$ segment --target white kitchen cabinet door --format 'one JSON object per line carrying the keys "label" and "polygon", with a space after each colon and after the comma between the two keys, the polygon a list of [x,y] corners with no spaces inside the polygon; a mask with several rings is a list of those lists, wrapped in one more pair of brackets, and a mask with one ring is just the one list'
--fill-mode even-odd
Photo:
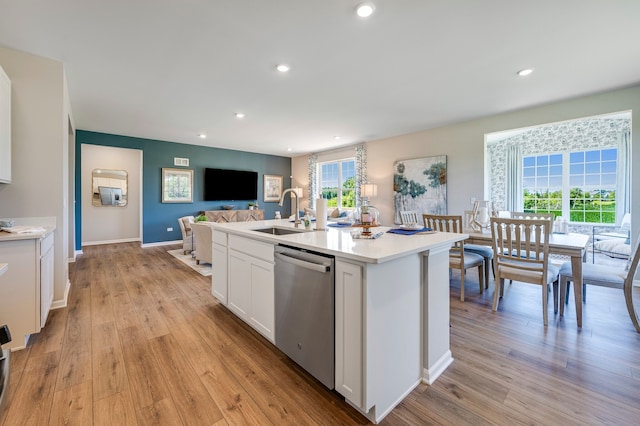
{"label": "white kitchen cabinet door", "polygon": [[[53,302],[54,280],[54,251],[52,245],[47,247],[40,260],[40,286],[41,296],[40,319],[40,327],[44,327],[51,307]],[[53,240],[53,234],[46,238],[50,238]]]}
{"label": "white kitchen cabinet door", "polygon": [[275,321],[274,280],[274,264],[260,259],[251,258],[251,301],[250,324],[258,331],[266,337],[272,342],[275,342],[274,325]]}
{"label": "white kitchen cabinet door", "polygon": [[364,337],[363,322],[363,278],[362,267],[354,264],[336,260],[335,279],[335,389],[357,407],[364,408],[363,391],[364,386],[363,379],[363,341]]}
{"label": "white kitchen cabinet door", "polygon": [[213,243],[212,270],[213,270],[212,279],[212,294],[223,304],[227,306],[228,302],[227,298],[228,292],[227,247],[220,244]]}
{"label": "white kitchen cabinet door", "polygon": [[11,118],[11,82],[1,66],[0,68],[0,182],[5,183],[11,183],[12,175]]}
{"label": "white kitchen cabinet door", "polygon": [[250,257],[245,254],[236,251],[232,249],[228,249],[228,257],[229,261],[228,274],[228,308],[245,321],[249,323],[249,314],[251,307],[251,272]]}

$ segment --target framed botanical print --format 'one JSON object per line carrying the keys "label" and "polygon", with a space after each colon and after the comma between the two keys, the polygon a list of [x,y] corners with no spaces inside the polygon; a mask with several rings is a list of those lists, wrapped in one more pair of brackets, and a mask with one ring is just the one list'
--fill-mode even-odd
{"label": "framed botanical print", "polygon": [[264,175],[264,179],[263,198],[264,202],[278,202],[281,196],[283,188],[283,176],[273,175]]}
{"label": "framed botanical print", "polygon": [[193,203],[193,170],[168,168],[162,168],[162,203]]}

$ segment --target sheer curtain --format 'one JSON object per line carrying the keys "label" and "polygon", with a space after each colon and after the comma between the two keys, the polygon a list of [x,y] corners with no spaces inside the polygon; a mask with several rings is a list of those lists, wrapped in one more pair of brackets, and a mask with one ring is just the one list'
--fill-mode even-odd
{"label": "sheer curtain", "polygon": [[309,208],[314,209],[317,207],[315,206],[317,195],[317,156],[318,155],[314,154],[309,157],[308,172],[308,180]]}
{"label": "sheer curtain", "polygon": [[616,197],[616,223],[620,224],[625,214],[630,212],[630,163],[631,155],[630,151],[631,147],[631,136],[630,131],[626,131],[619,134],[617,147],[618,151],[617,168]]}
{"label": "sheer curtain", "polygon": [[361,144],[356,147],[356,180],[355,184],[356,206],[358,208],[361,204],[361,186],[363,183],[367,183],[367,149],[365,144]]}
{"label": "sheer curtain", "polygon": [[506,192],[505,197],[505,209],[511,211],[523,211],[523,204],[522,169],[522,156],[519,144],[512,144],[507,147],[506,154],[506,181],[505,188]]}

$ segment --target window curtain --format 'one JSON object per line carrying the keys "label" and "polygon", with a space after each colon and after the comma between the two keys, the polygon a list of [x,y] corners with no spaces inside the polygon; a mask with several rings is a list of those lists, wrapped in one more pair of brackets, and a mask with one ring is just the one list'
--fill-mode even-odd
{"label": "window curtain", "polygon": [[506,155],[506,183],[505,187],[506,191],[505,204],[505,209],[511,211],[523,211],[523,193],[522,170],[522,159],[521,148],[518,143],[507,146]]}
{"label": "window curtain", "polygon": [[309,157],[308,164],[308,179],[309,185],[308,189],[309,199],[309,208],[314,209],[316,208],[316,199],[318,195],[317,186],[318,186],[317,177],[317,154],[313,154]]}
{"label": "window curtain", "polygon": [[367,149],[365,143],[360,145],[356,146],[356,172],[355,193],[356,207],[360,207],[361,203],[361,186],[363,183],[367,183]]}
{"label": "window curtain", "polygon": [[631,152],[630,154],[631,144],[631,136],[630,131],[624,131],[619,134],[617,147],[618,151],[616,193],[616,223],[620,225],[625,214],[630,212],[630,180],[631,176],[630,171]]}

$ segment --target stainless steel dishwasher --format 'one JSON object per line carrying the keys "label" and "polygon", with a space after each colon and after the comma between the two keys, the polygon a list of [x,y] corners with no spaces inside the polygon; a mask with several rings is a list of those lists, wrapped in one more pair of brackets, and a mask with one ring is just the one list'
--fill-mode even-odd
{"label": "stainless steel dishwasher", "polygon": [[286,246],[275,246],[275,345],[290,358],[330,389],[334,388],[335,343],[334,318],[334,257],[323,254]]}

